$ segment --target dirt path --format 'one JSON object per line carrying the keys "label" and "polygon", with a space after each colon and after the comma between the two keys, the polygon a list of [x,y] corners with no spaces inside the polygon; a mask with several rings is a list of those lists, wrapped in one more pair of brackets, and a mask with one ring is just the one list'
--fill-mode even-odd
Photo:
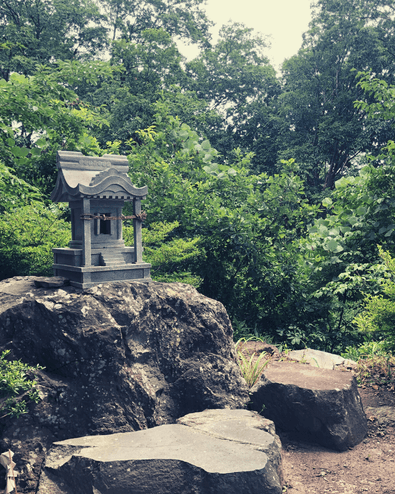
{"label": "dirt path", "polygon": [[360,444],[345,452],[336,452],[323,447],[294,441],[286,434],[279,434],[283,445],[283,469],[285,481],[284,492],[291,494],[323,494],[327,493],[338,494],[395,494],[395,392],[384,387],[373,386],[359,389],[361,397],[368,420],[368,435]]}
{"label": "dirt path", "polygon": [[284,435],[280,435],[283,446],[283,467],[285,482],[284,492],[291,494],[322,494],[326,493],[351,494],[367,493],[372,494],[395,494],[395,430],[393,426],[381,427],[376,421],[372,419],[368,436],[363,442],[352,449],[341,453],[332,451],[322,447],[293,441]]}
{"label": "dirt path", "polygon": [[323,447],[294,441],[285,434],[279,434],[283,445],[283,467],[285,482],[284,492],[291,494],[322,494],[326,493],[339,494],[395,494],[395,391],[376,386],[377,390],[370,386],[359,390],[368,420],[369,431],[367,437],[360,444],[345,452],[336,452]]}
{"label": "dirt path", "polygon": [[[283,450],[283,470],[285,483],[283,492],[289,494],[395,494],[395,368],[392,368],[391,382],[387,380],[385,384],[378,384],[383,376],[372,370],[366,382],[359,390],[366,415],[368,419],[368,435],[360,444],[345,452],[337,452],[320,446],[293,440],[288,434],[277,431],[281,439]],[[276,360],[284,356],[276,355],[275,347],[257,342],[249,342],[243,347],[243,352],[248,359],[253,355],[258,356],[263,349]]]}
{"label": "dirt path", "polygon": [[336,452],[319,446],[293,441],[285,434],[280,434],[283,447],[283,467],[285,482],[284,492],[291,494],[323,494],[327,493],[338,494],[395,494],[395,394],[394,387],[370,385],[359,389],[364,409],[368,419],[368,435],[360,444],[345,452]]}

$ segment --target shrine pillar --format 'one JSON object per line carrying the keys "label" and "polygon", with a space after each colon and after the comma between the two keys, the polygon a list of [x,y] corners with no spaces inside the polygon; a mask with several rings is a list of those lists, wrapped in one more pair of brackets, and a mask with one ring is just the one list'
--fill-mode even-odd
{"label": "shrine pillar", "polygon": [[134,198],[133,203],[133,214],[137,217],[133,219],[134,238],[135,260],[136,263],[142,262],[142,222],[140,218],[141,212],[141,202],[140,198]]}
{"label": "shrine pillar", "polygon": [[82,242],[83,246],[82,253],[82,266],[91,266],[91,222],[89,218],[90,212],[90,199],[86,198],[82,198],[82,216],[83,220],[82,237]]}

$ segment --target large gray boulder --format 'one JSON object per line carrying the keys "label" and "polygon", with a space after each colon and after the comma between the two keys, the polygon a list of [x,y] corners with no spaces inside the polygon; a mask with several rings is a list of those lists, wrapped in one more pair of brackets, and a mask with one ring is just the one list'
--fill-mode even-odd
{"label": "large gray boulder", "polygon": [[273,430],[273,424],[255,413],[244,410],[210,410],[188,415],[172,425],[165,425],[142,431],[101,436],[88,436],[55,443],[48,456],[41,477],[37,494],[183,494],[187,493],[206,494],[278,494],[282,493],[281,445]]}
{"label": "large gray boulder", "polygon": [[15,453],[14,459],[20,472],[18,493],[35,492],[36,482],[46,450],[53,441],[88,435],[135,431],[173,422],[186,414],[212,408],[242,408],[248,400],[248,391],[236,362],[230,321],[222,304],[201,295],[192,286],[181,284],[123,282],[100,285],[83,291],[69,286],[36,287],[33,277],[20,277],[0,282],[0,350],[9,349],[11,358],[33,365],[39,364],[45,367],[38,377],[41,400],[37,405],[30,404],[30,413],[17,420],[7,418],[1,419],[2,434],[0,442],[1,452],[11,448]]}
{"label": "large gray boulder", "polygon": [[311,441],[336,450],[343,451],[358,444],[367,434],[367,421],[354,377],[350,372],[317,368],[304,364],[279,361],[269,366],[259,380],[251,390],[251,408],[259,412],[267,418],[272,420],[279,429],[289,432],[306,441]]}

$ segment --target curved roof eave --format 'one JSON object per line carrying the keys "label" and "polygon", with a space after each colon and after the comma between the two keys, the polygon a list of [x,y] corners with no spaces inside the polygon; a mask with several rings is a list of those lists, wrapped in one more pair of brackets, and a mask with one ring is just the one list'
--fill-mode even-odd
{"label": "curved roof eave", "polygon": [[[59,173],[55,187],[51,195],[51,200],[54,202],[69,202],[76,199],[90,196],[103,195],[109,187],[116,185],[124,190],[124,195],[128,195],[134,197],[145,198],[149,188],[146,186],[139,188],[134,187],[132,183],[119,176],[114,181],[114,176],[107,177],[101,182],[93,186],[88,186],[79,184],[75,187],[69,186],[62,173]],[[120,191],[117,195],[123,194]],[[113,191],[109,193],[113,196]]]}
{"label": "curved roof eave", "polygon": [[124,190],[126,195],[130,195],[136,197],[141,197],[146,196],[148,191],[148,187],[146,186],[139,188],[135,187],[130,181],[130,179],[127,180],[120,176],[114,176],[114,175],[105,178],[99,183],[92,186],[88,186],[80,184],[77,187],[79,193],[85,196],[90,195],[100,195],[104,193],[109,187],[116,185]]}

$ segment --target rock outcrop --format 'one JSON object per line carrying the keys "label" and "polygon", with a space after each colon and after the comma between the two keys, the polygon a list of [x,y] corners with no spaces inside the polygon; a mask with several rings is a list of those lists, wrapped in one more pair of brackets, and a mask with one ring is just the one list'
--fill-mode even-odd
{"label": "rock outcrop", "polygon": [[367,434],[367,421],[358,391],[356,380],[350,372],[343,372],[336,370],[321,369],[305,364],[286,362],[276,362],[268,367],[260,379],[251,390],[251,409],[258,411],[267,418],[274,421],[275,425],[280,429],[294,434],[306,441],[311,441],[336,450],[343,451],[358,444]]}
{"label": "rock outcrop", "polygon": [[309,364],[318,368],[336,370],[334,369],[343,370],[357,370],[357,363],[349,359],[346,359],[338,355],[313,349],[306,348],[308,349],[290,351],[287,355],[287,359]]}
{"label": "rock outcrop", "polygon": [[17,420],[2,419],[1,425],[3,430],[0,446],[3,452],[9,448],[15,451],[15,461],[21,474],[18,492],[34,492],[35,483],[46,448],[54,441],[87,435],[136,431],[164,424],[174,423],[176,419],[189,413],[215,408],[242,408],[248,400],[247,388],[236,363],[231,324],[222,304],[201,295],[191,286],[180,284],[125,282],[99,285],[83,291],[69,286],[50,288],[36,288],[33,277],[22,277],[0,282],[0,350],[9,349],[11,358],[33,365],[39,364],[46,369],[39,373],[39,387],[42,400],[37,405],[31,404],[29,414]]}
{"label": "rock outcrop", "polygon": [[282,493],[281,446],[278,438],[274,432],[273,423],[248,410],[208,410],[204,412],[190,414],[178,420],[178,424],[165,425],[142,431],[99,436],[88,436],[55,443],[48,456],[39,484],[38,494],[130,494],[183,494],[187,493],[206,494],[278,494]]}

